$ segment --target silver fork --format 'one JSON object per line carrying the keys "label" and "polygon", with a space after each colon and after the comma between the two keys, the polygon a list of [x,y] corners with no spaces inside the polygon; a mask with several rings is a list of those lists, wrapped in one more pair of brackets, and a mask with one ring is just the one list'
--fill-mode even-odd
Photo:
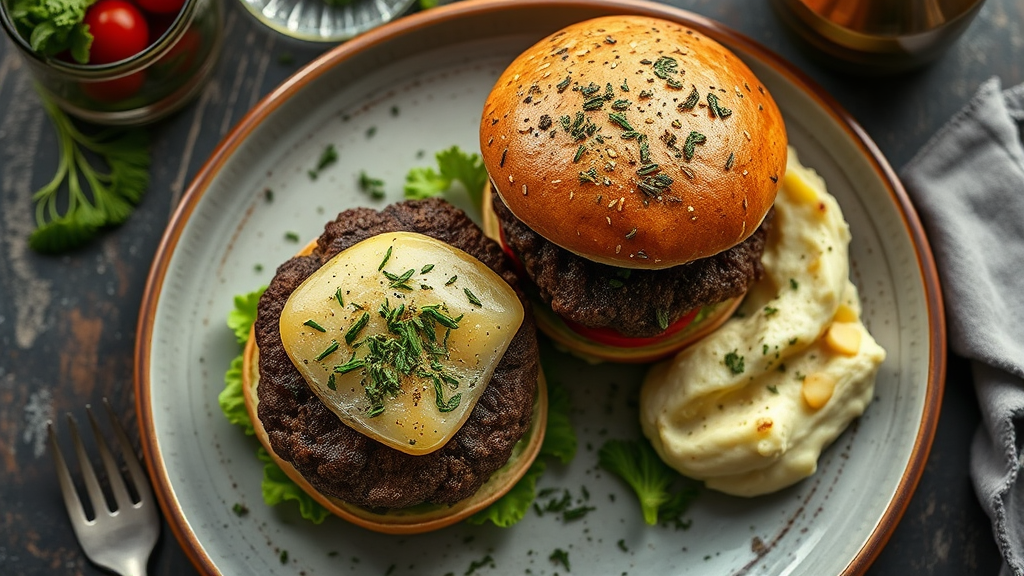
{"label": "silver fork", "polygon": [[76,421],[69,412],[67,418],[87,494],[96,518],[89,520],[74,485],[66,463],[57,443],[53,422],[48,423],[49,442],[66,508],[76,536],[87,557],[94,563],[123,576],[145,576],[148,559],[159,534],[159,521],[155,501],[147,478],[125,433],[108,402],[104,398],[104,404],[112,425],[131,480],[138,498],[138,502],[132,500],[119,467],[104,440],[90,406],[86,409],[114,501],[114,510],[110,510],[98,479],[80,438]]}

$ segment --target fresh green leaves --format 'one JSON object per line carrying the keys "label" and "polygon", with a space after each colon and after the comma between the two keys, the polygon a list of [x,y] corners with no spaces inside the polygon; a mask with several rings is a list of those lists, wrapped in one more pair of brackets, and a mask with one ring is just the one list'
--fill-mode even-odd
{"label": "fresh green leaves", "polygon": [[548,387],[548,400],[549,408],[544,440],[539,455],[558,459],[564,465],[569,464],[574,457],[577,449],[577,438],[569,417],[570,409],[570,401],[568,392],[564,386],[551,382]]}
{"label": "fresh green leaves", "polygon": [[407,174],[404,189],[405,199],[424,199],[443,194],[457,181],[464,187],[476,209],[481,207],[483,190],[488,176],[479,154],[463,152],[457,145],[435,154],[438,171],[431,167],[414,168]]}
{"label": "fresh green leaves", "polygon": [[241,354],[233,359],[224,377],[225,387],[218,396],[218,403],[225,417],[230,423],[241,427],[246,435],[254,435],[254,427],[245,406],[242,372],[243,358]]}
{"label": "fresh green leaves", "polygon": [[[253,426],[245,406],[242,376],[243,358],[241,353],[232,360],[229,368],[224,377],[225,387],[219,395],[218,400],[221,409],[228,421],[243,428],[244,432],[248,435],[254,435]],[[257,303],[266,287],[262,287],[252,292],[235,296],[234,301],[234,306],[228,314],[227,325],[234,333],[238,344],[244,347],[249,337],[251,328],[255,321],[257,312]]]}
{"label": "fresh green leaves", "polygon": [[680,518],[685,512],[696,493],[692,487],[673,490],[673,486],[681,476],[665,464],[646,440],[627,441],[621,440],[608,440],[599,451],[599,464],[607,470],[621,477],[635,492],[639,500],[645,521],[649,525],[655,525],[660,521],[675,520],[677,525],[681,525]]}
{"label": "fresh green leaves", "polygon": [[481,525],[488,521],[499,527],[509,527],[522,519],[536,498],[536,484],[548,467],[543,457],[555,458],[567,465],[574,457],[577,445],[577,440],[569,418],[570,403],[568,393],[564,387],[553,382],[548,382],[548,417],[545,429],[545,436],[538,456],[526,473],[512,489],[501,498],[487,508],[470,517],[467,521],[472,524]]}
{"label": "fresh green leaves", "polygon": [[[78,247],[92,239],[103,226],[122,224],[128,217],[148,187],[150,158],[148,150],[148,132],[142,129],[109,129],[92,136],[85,135],[76,128],[70,119],[52,100],[40,93],[44,106],[55,126],[60,148],[60,158],[57,172],[52,180],[34,194],[37,229],[29,237],[29,245],[38,252],[57,253]],[[94,167],[83,148],[99,156],[109,166],[109,172],[101,172]],[[59,198],[65,179],[67,183],[67,202],[60,202]],[[65,206],[64,212],[59,211],[61,205]]]}
{"label": "fresh green leaves", "polygon": [[[261,485],[263,497],[266,503],[271,506],[290,500],[297,502],[301,516],[317,524],[322,522],[331,514],[290,479],[273,460],[261,445],[256,454],[264,463],[263,477]],[[231,423],[240,426],[246,435],[254,435],[253,425],[245,406],[242,375],[243,358],[240,354],[233,359],[225,376],[225,387],[218,397],[218,403],[227,420]],[[252,325],[256,318],[256,304],[266,287],[247,294],[237,295],[234,300],[234,307],[228,314],[227,325],[235,333],[238,344],[243,346],[247,343]]]}
{"label": "fresh green leaves", "polygon": [[481,525],[489,521],[498,527],[507,528],[522,520],[536,497],[536,484],[547,468],[546,463],[540,459],[536,459],[523,477],[515,484],[511,490],[491,505],[467,519],[470,524]]}
{"label": "fresh green leaves", "polygon": [[261,485],[263,500],[271,507],[288,500],[296,502],[301,516],[315,524],[321,524],[331,513],[316,501],[289,478],[285,473],[273,460],[266,450],[261,445],[257,452],[257,457],[265,463]]}
{"label": "fresh green leaves", "polygon": [[19,34],[28,41],[32,49],[43,56],[52,57],[69,50],[73,59],[80,64],[87,64],[89,60],[89,52],[93,39],[88,27],[83,22],[86,10],[95,0],[14,0],[11,6],[10,15]]}
{"label": "fresh green leaves", "polygon": [[228,327],[232,329],[236,337],[237,342],[241,345],[245,344],[249,338],[250,330],[256,319],[258,302],[266,288],[265,286],[252,292],[234,296],[234,308],[228,313],[227,322]]}

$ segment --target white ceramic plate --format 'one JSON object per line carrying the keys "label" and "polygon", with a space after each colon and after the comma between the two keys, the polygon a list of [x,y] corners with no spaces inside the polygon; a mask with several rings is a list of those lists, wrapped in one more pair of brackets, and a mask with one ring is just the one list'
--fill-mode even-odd
{"label": "white ceramic plate", "polygon": [[[311,64],[265,99],[220,146],[187,193],[156,258],[142,309],[137,356],[137,393],[144,448],[160,500],[178,538],[201,572],[233,574],[466,574],[475,561],[492,559],[475,574],[550,574],[563,571],[548,558],[556,548],[568,551],[573,574],[803,574],[817,576],[864,572],[891,533],[922,471],[938,415],[944,364],[944,325],[934,266],[919,223],[888,165],[849,119],[797,73],[753,43],[709,21],[667,7],[624,2],[587,3],[523,0],[458,4],[407,18],[360,37]],[[318,527],[304,522],[289,505],[271,509],[262,505],[256,442],[225,421],[216,405],[224,371],[238,348],[223,321],[235,296],[268,282],[274,270],[341,210],[358,205],[383,206],[358,192],[356,180],[361,170],[386,182],[388,201],[399,200],[406,170],[432,163],[434,152],[453,144],[476,150],[479,112],[494,79],[519,51],[567,23],[615,12],[641,13],[684,21],[737,51],[773,93],[786,118],[790,138],[804,163],[822,173],[851,223],[853,273],[864,300],[864,319],[889,355],[878,376],[876,398],[862,418],[823,455],[817,475],[779,494],[748,500],[704,492],[690,512],[690,530],[645,526],[633,495],[621,481],[597,469],[597,448],[609,438],[640,438],[635,399],[644,368],[624,365],[589,366],[561,354],[546,366],[550,378],[568,387],[581,448],[570,467],[551,466],[540,486],[566,488],[578,499],[586,487],[594,512],[567,524],[554,515],[530,515],[510,530],[461,524],[427,535],[399,537],[371,533],[333,518]],[[336,146],[341,160],[314,181],[306,175],[328,143]],[[231,512],[234,503],[245,503],[251,512],[242,518]],[[298,243],[285,239],[291,231],[302,237]]]}

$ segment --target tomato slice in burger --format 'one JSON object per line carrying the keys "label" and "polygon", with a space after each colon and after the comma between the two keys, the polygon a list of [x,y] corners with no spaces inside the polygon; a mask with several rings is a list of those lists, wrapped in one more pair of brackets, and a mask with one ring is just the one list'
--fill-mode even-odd
{"label": "tomato slice in burger", "polygon": [[[565,318],[559,317],[566,326],[575,333],[596,343],[619,348],[636,348],[656,344],[665,340],[681,331],[691,324],[701,309],[695,308],[667,327],[665,331],[658,335],[650,337],[634,337],[626,336],[611,328],[605,327],[588,327]],[[503,229],[499,226],[500,243],[503,250],[510,258],[521,275],[526,273],[521,261],[508,244]]]}
{"label": "tomato slice in burger", "polygon": [[650,337],[634,337],[626,336],[611,328],[605,327],[588,327],[565,318],[560,318],[570,330],[596,343],[621,348],[634,348],[652,345],[665,340],[689,326],[696,317],[700,309],[696,308],[687,313],[674,323],[670,324],[664,332],[658,335]]}
{"label": "tomato slice in burger", "polygon": [[521,276],[526,277],[525,268],[522,262],[508,244],[503,227],[498,226],[499,235],[501,248],[512,261],[516,269],[517,273]]}

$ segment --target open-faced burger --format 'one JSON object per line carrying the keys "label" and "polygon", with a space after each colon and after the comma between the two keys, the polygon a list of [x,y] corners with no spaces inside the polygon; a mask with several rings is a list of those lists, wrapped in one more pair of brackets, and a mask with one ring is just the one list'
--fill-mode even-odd
{"label": "open-faced burger", "polygon": [[260,440],[286,474],[330,511],[366,528],[389,533],[421,532],[451,524],[487,506],[511,488],[526,471],[541,447],[548,401],[539,364],[535,324],[510,258],[461,211],[437,199],[396,203],[380,211],[364,208],[343,211],[307,249],[280,266],[259,302],[257,318],[245,352],[243,376],[247,407]]}

